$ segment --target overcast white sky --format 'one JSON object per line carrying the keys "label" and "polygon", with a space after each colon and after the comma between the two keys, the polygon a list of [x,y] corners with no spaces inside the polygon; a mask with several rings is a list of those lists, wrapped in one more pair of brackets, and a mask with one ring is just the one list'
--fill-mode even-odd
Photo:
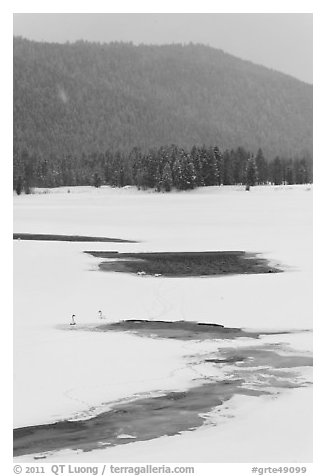
{"label": "overcast white sky", "polygon": [[118,41],[130,41],[136,44],[142,43],[151,44],[186,43],[190,42],[207,44],[244,59],[284,72],[312,84],[312,56],[313,18],[312,14],[284,13],[192,13],[158,13],[120,13],[68,13],[28,13],[26,14],[14,14],[14,34],[38,41],[59,42],[74,41],[80,39],[103,42]]}

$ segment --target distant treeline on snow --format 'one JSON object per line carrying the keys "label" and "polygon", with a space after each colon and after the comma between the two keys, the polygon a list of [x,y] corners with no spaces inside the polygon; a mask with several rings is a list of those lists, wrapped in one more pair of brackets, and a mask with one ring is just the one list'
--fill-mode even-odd
{"label": "distant treeline on snow", "polygon": [[141,189],[154,188],[158,191],[169,191],[173,188],[181,190],[193,189],[198,186],[223,185],[245,184],[251,186],[258,184],[299,184],[312,182],[312,161],[306,157],[291,159],[276,157],[268,163],[261,149],[254,155],[241,147],[223,152],[217,147],[193,146],[190,150],[174,145],[164,147],[154,148],[145,153],[138,148],[134,148],[129,152],[108,150],[104,153],[83,154],[79,156],[71,156],[60,158],[53,156],[49,159],[25,150],[19,153],[14,154],[14,188],[19,195],[23,191],[28,194],[33,187],[50,187],[84,185],[92,185],[98,188],[103,184],[119,187],[134,185]]}

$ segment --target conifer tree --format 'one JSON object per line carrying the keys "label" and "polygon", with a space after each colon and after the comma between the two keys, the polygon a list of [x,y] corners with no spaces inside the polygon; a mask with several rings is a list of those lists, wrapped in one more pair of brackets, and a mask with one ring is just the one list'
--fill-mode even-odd
{"label": "conifer tree", "polygon": [[23,180],[21,176],[18,176],[15,182],[14,187],[15,192],[16,190],[17,195],[20,195],[23,189]]}
{"label": "conifer tree", "polygon": [[292,185],[294,182],[293,166],[293,162],[291,158],[290,160],[287,161],[285,167],[285,180],[288,185]]}
{"label": "conifer tree", "polygon": [[245,183],[246,179],[246,170],[247,162],[250,156],[250,154],[242,147],[238,147],[236,151],[231,150],[231,154],[232,170],[233,178],[232,182],[235,184],[241,184]]}
{"label": "conifer tree", "polygon": [[162,176],[162,182],[161,180],[162,187],[164,190],[168,192],[172,189],[173,183],[172,175],[172,171],[169,163],[167,162],[164,167],[163,169]]}
{"label": "conifer tree", "polygon": [[174,162],[172,169],[173,178],[173,182],[174,186],[178,189],[182,189],[183,177],[182,167],[181,160],[178,156]]}
{"label": "conifer tree", "polygon": [[191,150],[190,155],[192,161],[194,165],[196,177],[196,186],[204,186],[204,182],[202,168],[202,163],[200,151],[196,146],[193,146]]}
{"label": "conifer tree", "polygon": [[247,188],[251,186],[253,186],[257,184],[257,169],[255,159],[253,156],[250,156],[247,161],[246,168],[246,184]]}
{"label": "conifer tree", "polygon": [[217,160],[219,156],[219,151],[217,147],[208,149],[208,151],[204,146],[200,151],[200,155],[202,166],[202,171],[203,181],[205,186],[216,185],[218,182],[218,164]]}
{"label": "conifer tree", "polygon": [[155,187],[156,191],[160,192],[162,188],[162,177],[161,175],[159,165],[156,170],[155,177],[154,176]]}
{"label": "conifer tree", "polygon": [[299,160],[300,159],[295,160],[294,168],[295,172],[296,183],[301,184],[309,182],[308,175],[306,160],[304,158]]}
{"label": "conifer tree", "polygon": [[31,188],[34,184],[33,185],[34,173],[34,163],[33,158],[28,152],[25,148],[22,153],[22,160],[24,171],[24,185],[23,183],[24,192],[27,194],[31,193]]}
{"label": "conifer tree", "polygon": [[97,171],[94,175],[93,180],[93,184],[95,188],[99,188],[101,186],[102,182],[100,175],[99,175]]}
{"label": "conifer tree", "polygon": [[274,185],[281,185],[283,180],[282,164],[280,159],[277,155],[277,157],[275,157],[271,165],[271,180]]}
{"label": "conifer tree", "polygon": [[233,178],[231,166],[231,156],[229,150],[225,150],[223,154],[222,161],[222,166],[220,171],[221,177],[221,184],[225,185],[229,185],[233,184]]}
{"label": "conifer tree", "polygon": [[190,189],[194,189],[196,184],[196,177],[194,165],[190,157],[190,156],[185,154],[182,158],[181,165],[182,176],[182,180],[181,189],[186,190]]}
{"label": "conifer tree", "polygon": [[257,180],[258,184],[266,184],[268,180],[268,164],[264,156],[261,148],[259,148],[255,159],[256,164],[257,168]]}

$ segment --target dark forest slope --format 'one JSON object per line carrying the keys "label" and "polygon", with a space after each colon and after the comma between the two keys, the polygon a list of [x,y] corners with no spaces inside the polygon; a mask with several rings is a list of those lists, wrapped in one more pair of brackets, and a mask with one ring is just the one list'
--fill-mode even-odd
{"label": "dark forest slope", "polygon": [[305,153],[312,155],[312,86],[288,76],[239,59],[212,48],[199,45],[139,46],[117,43],[106,45],[83,42],[72,44],[54,44],[33,42],[19,38],[14,38],[14,145],[17,150],[25,148],[44,157],[74,155],[99,151],[122,149],[129,150],[134,146],[145,148],[173,143],[186,147],[196,144],[217,144],[222,149],[242,146],[254,152],[261,146],[266,156],[271,158],[278,154],[288,157]]}

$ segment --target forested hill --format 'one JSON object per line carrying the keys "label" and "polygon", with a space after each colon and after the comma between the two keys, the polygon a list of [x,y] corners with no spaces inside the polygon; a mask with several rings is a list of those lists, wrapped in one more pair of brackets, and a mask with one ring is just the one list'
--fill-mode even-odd
{"label": "forested hill", "polygon": [[189,148],[195,144],[217,145],[222,149],[241,146],[254,153],[261,146],[266,157],[270,159],[278,155],[289,157],[305,154],[312,155],[312,86],[286,75],[236,58],[219,50],[200,45],[139,46],[123,43],[100,44],[80,41],[73,44],[55,44],[34,42],[19,38],[14,38],[14,146],[17,151],[25,149],[47,158],[51,156],[62,157],[109,150],[130,150],[134,145],[146,149],[172,143]]}

